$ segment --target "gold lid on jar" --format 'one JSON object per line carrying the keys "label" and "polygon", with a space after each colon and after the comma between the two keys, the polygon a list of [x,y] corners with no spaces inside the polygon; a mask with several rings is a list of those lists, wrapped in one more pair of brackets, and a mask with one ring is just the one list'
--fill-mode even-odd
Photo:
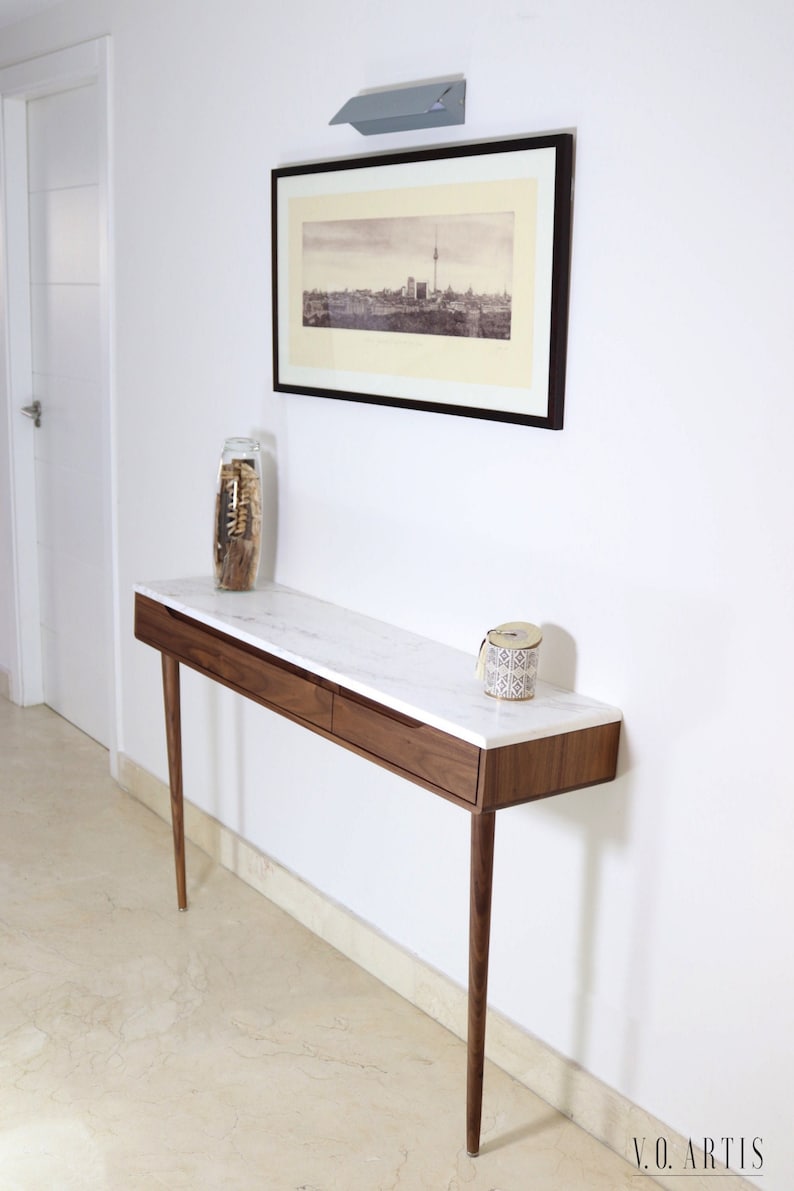
{"label": "gold lid on jar", "polygon": [[507,622],[492,629],[485,635],[488,643],[500,648],[515,649],[528,649],[535,648],[542,642],[542,632],[538,626],[527,622]]}

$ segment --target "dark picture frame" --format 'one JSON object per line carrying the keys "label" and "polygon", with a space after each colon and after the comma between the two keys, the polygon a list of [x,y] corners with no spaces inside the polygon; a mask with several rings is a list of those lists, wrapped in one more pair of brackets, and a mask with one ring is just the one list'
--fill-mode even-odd
{"label": "dark picture frame", "polygon": [[272,170],[273,369],[275,391],[401,407],[557,429],[563,426],[571,240],[573,135],[565,133],[327,161]]}

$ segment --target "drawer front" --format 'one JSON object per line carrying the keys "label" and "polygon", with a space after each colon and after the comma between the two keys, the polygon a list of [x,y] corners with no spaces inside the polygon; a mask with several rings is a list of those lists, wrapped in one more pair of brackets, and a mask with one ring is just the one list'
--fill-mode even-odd
{"label": "drawer front", "polygon": [[135,636],[139,639],[256,701],[329,731],[331,727],[333,694],[309,675],[286,663],[195,622],[146,597],[136,594]]}
{"label": "drawer front", "polygon": [[473,804],[476,800],[480,749],[474,745],[375,704],[353,697],[337,694],[334,699],[333,735],[397,767],[409,775],[414,775]]}

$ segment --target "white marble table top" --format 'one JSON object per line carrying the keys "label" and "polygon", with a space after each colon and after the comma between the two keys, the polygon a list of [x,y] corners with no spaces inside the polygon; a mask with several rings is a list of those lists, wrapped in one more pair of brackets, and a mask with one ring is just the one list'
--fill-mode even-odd
{"label": "white marble table top", "polygon": [[487,749],[621,721],[620,710],[539,680],[533,700],[516,702],[487,697],[475,672],[476,656],[277,584],[264,583],[251,593],[218,591],[210,577],[136,584],[135,591],[198,621],[426,724]]}

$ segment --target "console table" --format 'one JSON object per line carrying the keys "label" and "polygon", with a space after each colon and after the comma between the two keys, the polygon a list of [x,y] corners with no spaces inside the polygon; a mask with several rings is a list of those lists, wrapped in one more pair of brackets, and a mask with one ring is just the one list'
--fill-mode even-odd
{"label": "console table", "polygon": [[187,908],[184,841],[179,674],[180,663],[322,736],[462,807],[471,814],[470,907],[466,1141],[469,1154],[478,1154],[480,1141],[495,815],[497,810],[615,778],[621,717],[619,710],[539,681],[533,701],[505,702],[485,695],[471,655],[276,584],[245,593],[218,592],[209,578],[140,584],[135,587],[135,636],[161,652],[178,905]]}

